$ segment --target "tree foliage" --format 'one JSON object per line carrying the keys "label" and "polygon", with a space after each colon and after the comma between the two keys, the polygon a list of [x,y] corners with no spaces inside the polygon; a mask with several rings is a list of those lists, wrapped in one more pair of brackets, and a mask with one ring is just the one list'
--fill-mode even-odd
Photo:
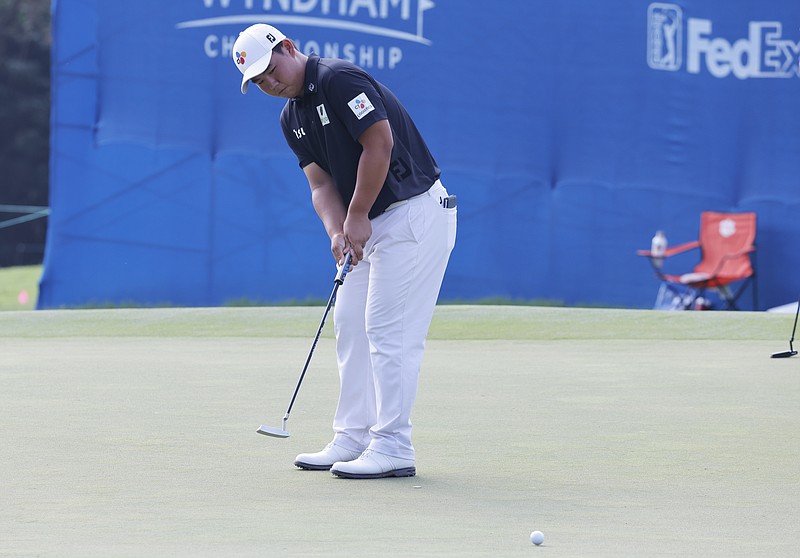
{"label": "tree foliage", "polygon": [[[0,204],[31,205],[48,205],[48,191],[51,25],[49,0],[0,0],[0,131]],[[28,223],[0,229],[0,266],[35,263],[41,261],[46,229],[46,219],[40,219]],[[0,212],[0,222],[19,215]]]}

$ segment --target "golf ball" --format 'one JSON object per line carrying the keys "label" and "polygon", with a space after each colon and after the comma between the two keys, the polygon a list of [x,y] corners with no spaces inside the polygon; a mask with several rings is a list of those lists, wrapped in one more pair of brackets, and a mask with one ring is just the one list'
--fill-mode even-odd
{"label": "golf ball", "polygon": [[536,546],[541,545],[544,541],[544,536],[542,532],[540,531],[533,531],[530,535],[530,539],[533,544],[538,545]]}

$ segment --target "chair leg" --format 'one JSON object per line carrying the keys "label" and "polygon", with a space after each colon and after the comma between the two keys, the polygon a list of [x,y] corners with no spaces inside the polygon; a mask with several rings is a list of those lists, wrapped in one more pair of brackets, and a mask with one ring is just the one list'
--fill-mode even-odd
{"label": "chair leg", "polygon": [[[659,290],[659,294],[656,302],[655,309],[664,309],[665,304],[669,305],[671,310],[691,310],[697,297],[702,295],[702,291],[698,292],[696,288],[680,285],[680,288],[668,281],[664,280]],[[672,300],[664,300],[668,297]]]}
{"label": "chair leg", "polygon": [[681,302],[684,310],[693,310],[696,302],[699,297],[704,297],[705,293],[705,289],[698,289],[690,287],[687,291],[681,298]]}
{"label": "chair leg", "polygon": [[738,310],[735,304],[736,294],[735,296],[725,284],[721,286],[717,287],[717,291],[720,295],[725,303],[723,310]]}
{"label": "chair leg", "polygon": [[752,283],[754,311],[758,309],[757,300],[757,291],[756,287],[755,276],[753,276],[744,281],[734,294],[731,292],[727,285],[722,286],[718,289],[727,303],[725,309],[738,310],[740,309],[736,306],[736,302],[748,285]]}
{"label": "chair leg", "polygon": [[668,281],[662,281],[658,292],[654,309],[662,310],[665,309],[674,309],[675,301],[680,299],[680,294]]}

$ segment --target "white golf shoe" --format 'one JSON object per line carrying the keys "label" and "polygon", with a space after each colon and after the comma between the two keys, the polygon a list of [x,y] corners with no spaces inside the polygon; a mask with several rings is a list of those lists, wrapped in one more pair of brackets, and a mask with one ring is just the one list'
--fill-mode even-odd
{"label": "white golf shoe", "polygon": [[302,453],[297,456],[293,464],[301,469],[312,470],[329,470],[334,463],[339,462],[344,462],[356,459],[360,456],[360,451],[351,451],[344,448],[331,442],[321,451],[314,453]]}
{"label": "white golf shoe", "polygon": [[389,477],[408,477],[415,476],[416,472],[414,460],[403,459],[382,454],[368,448],[355,460],[334,463],[330,469],[332,474],[340,477],[354,479],[369,479]]}

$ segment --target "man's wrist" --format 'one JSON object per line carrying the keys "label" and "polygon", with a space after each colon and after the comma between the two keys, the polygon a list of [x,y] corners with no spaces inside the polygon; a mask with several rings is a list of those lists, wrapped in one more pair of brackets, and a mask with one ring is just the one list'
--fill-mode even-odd
{"label": "man's wrist", "polygon": [[370,207],[363,208],[358,204],[351,204],[348,209],[347,213],[348,217],[368,217]]}

